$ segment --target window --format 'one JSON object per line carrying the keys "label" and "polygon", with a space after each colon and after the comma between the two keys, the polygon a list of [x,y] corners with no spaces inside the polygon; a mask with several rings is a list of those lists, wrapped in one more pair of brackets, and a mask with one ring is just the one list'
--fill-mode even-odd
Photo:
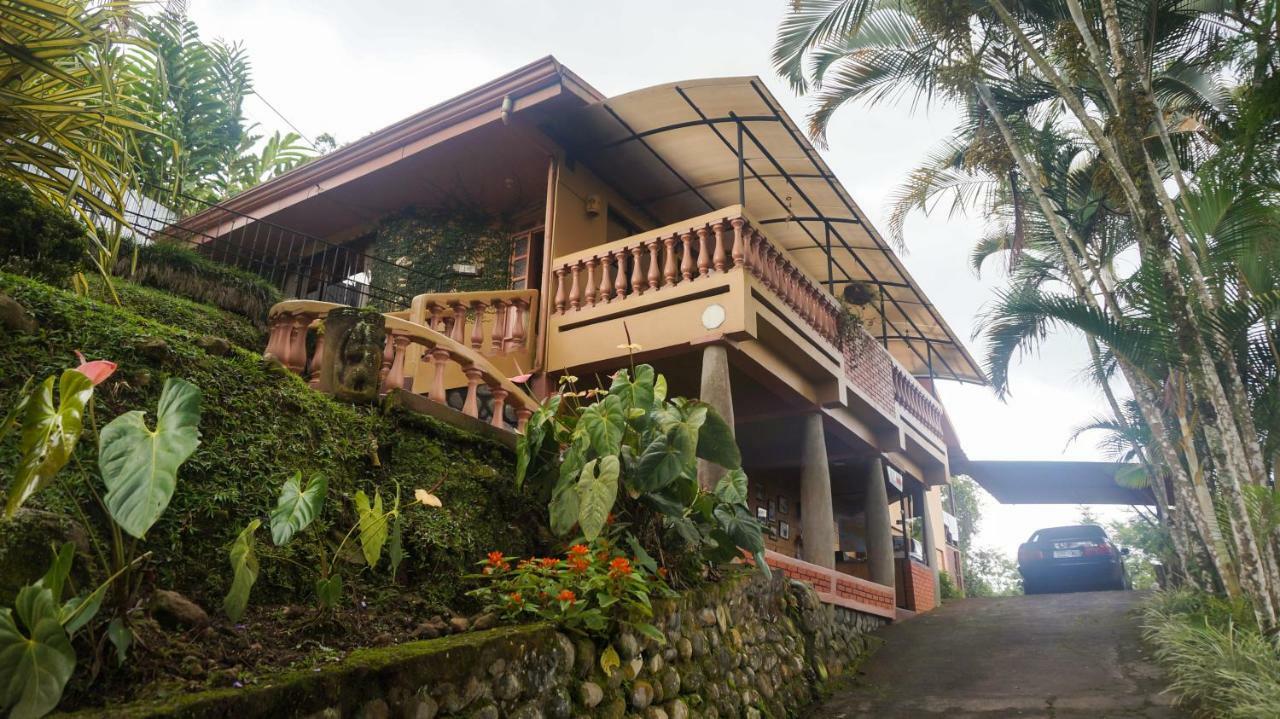
{"label": "window", "polygon": [[536,228],[515,234],[512,238],[512,248],[509,268],[510,272],[510,288],[516,290],[539,288],[541,280],[541,264],[540,260],[543,244],[544,232],[542,228]]}

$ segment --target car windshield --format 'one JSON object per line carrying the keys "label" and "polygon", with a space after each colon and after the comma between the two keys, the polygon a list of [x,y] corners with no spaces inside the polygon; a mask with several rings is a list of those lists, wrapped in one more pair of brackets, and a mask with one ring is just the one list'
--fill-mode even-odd
{"label": "car windshield", "polygon": [[1082,525],[1078,526],[1058,527],[1039,530],[1033,535],[1030,542],[1054,541],[1066,539],[1106,539],[1105,531],[1100,527],[1093,525]]}

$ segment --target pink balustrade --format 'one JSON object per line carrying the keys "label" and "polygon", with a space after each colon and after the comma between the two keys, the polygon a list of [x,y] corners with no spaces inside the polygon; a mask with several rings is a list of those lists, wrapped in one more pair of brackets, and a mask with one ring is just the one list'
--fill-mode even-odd
{"label": "pink balustrade", "polygon": [[721,217],[710,219],[702,218],[685,228],[638,235],[598,248],[593,254],[563,261],[553,266],[554,283],[553,312],[565,315],[638,297],[659,294],[740,268],[761,282],[827,341],[837,343],[839,327],[837,302],[789,260],[787,254],[777,247],[736,208],[731,208]]}
{"label": "pink balustrade", "polygon": [[932,396],[904,369],[895,362],[893,368],[894,394],[897,405],[918,421],[927,429],[939,437],[943,437],[944,411],[940,403]]}
{"label": "pink balustrade", "polygon": [[447,293],[421,295],[414,298],[413,308],[406,318],[426,326],[483,355],[492,356],[521,353],[528,349],[534,325],[531,307],[537,306],[537,290]]}
{"label": "pink balustrade", "polygon": [[[441,332],[393,315],[387,315],[380,394],[406,388],[405,360],[411,347],[420,349],[424,361],[432,364],[432,381],[425,392],[416,392],[437,403],[447,404],[446,378],[450,375],[451,366],[458,369],[466,382],[462,413],[478,419],[480,406],[479,386],[484,383],[489,391],[493,427],[509,428],[504,419],[505,405],[512,405],[517,419],[515,429],[521,431],[537,406],[536,402],[508,379],[475,350]],[[265,356],[275,357],[292,372],[306,376],[311,386],[317,389],[325,350],[325,337],[319,328],[327,312],[341,305],[309,301],[285,301],[272,308],[269,320],[270,330]],[[314,336],[313,349],[308,357],[308,335]]]}

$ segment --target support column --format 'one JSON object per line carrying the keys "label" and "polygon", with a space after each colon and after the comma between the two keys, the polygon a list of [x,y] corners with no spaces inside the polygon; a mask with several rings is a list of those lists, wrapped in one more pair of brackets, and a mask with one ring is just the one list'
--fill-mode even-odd
{"label": "support column", "polygon": [[923,526],[923,549],[927,563],[933,575],[934,596],[935,606],[941,604],[941,590],[939,578],[939,563],[936,549],[937,545],[934,527],[935,512],[931,505],[928,485],[921,489],[921,519]]}
{"label": "support column", "polygon": [[865,496],[866,540],[870,578],[872,582],[891,587],[895,586],[895,572],[892,539],[891,519],[888,502],[883,460],[878,457],[868,467],[865,479]]}
{"label": "support column", "polygon": [[[724,419],[732,430],[735,426],[730,381],[727,349],[721,344],[708,344],[703,351],[701,374],[700,399],[715,409]],[[712,490],[726,472],[721,466],[699,459],[697,472],[699,484],[703,489]]]}
{"label": "support column", "polygon": [[821,413],[815,412],[803,417],[801,449],[801,537],[803,544],[802,559],[810,563],[834,570],[837,539],[835,530],[830,473]]}

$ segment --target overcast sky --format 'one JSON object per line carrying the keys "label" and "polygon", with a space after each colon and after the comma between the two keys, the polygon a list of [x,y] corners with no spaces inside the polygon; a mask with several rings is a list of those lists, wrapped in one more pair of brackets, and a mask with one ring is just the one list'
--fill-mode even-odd
{"label": "overcast sky", "polygon": [[[281,115],[308,137],[330,132],[341,143],[349,142],[545,55],[553,55],[607,96],[693,77],[759,75],[799,123],[808,106],[772,73],[768,55],[786,0],[724,0],[623,2],[554,0],[492,0],[462,3],[433,0],[189,0],[190,13],[205,37],[244,41],[252,59],[258,97],[248,102],[249,117],[269,130],[287,129]],[[1012,373],[1013,398],[1001,403],[988,388],[941,382],[941,395],[968,456],[974,459],[1103,459],[1090,438],[1068,445],[1071,430],[1106,410],[1101,398],[1079,375],[1087,355],[1078,336],[1051,339],[1039,355],[1025,358]],[[904,104],[875,107],[849,106],[834,116],[824,157],[860,205],[883,229],[889,194],[955,124],[956,114],[946,107],[912,109]],[[933,217],[914,216],[907,225],[908,251],[903,258],[910,272],[978,359],[985,350],[971,335],[979,326],[978,314],[1002,279],[996,267],[980,279],[969,269],[968,252],[983,228],[980,218],[950,217],[941,209]],[[1012,553],[1038,527],[1075,522],[1080,513],[1073,506],[999,505],[988,498],[979,542]],[[1113,508],[1102,510],[1104,517],[1123,513]]]}

